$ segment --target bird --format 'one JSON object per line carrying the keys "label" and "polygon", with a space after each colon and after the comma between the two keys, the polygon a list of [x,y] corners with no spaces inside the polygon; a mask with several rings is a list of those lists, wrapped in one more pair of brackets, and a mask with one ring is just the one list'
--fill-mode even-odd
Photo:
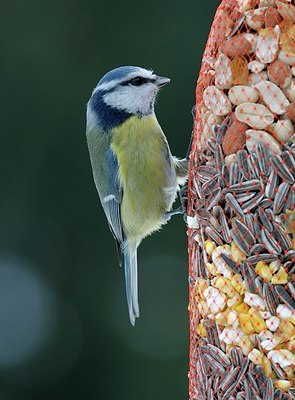
{"label": "bird", "polygon": [[169,78],[158,76],[151,70],[135,66],[122,66],[109,71],[100,79],[87,104],[86,134],[89,153],[95,185],[111,231],[115,239],[120,267],[124,265],[126,292],[130,323],[134,326],[139,314],[138,291],[137,251],[139,245],[145,237],[158,230],[174,215],[183,213],[183,205],[173,211],[172,206],[182,185],[186,183],[189,166],[188,158],[179,158],[172,156],[167,140],[155,115],[155,100],[160,89],[170,82]]}

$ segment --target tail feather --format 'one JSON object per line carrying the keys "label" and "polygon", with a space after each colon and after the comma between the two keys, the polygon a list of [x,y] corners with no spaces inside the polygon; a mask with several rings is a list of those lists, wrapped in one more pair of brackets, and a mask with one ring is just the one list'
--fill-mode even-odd
{"label": "tail feather", "polygon": [[124,264],[125,276],[126,292],[130,321],[133,326],[135,325],[135,320],[139,315],[138,292],[138,285],[137,262],[137,246],[132,246],[128,244],[125,244],[124,249]]}

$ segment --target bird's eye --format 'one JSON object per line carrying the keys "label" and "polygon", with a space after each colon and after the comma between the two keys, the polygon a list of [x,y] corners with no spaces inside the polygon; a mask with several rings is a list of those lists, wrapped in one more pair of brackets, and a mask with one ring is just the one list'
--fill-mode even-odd
{"label": "bird's eye", "polygon": [[147,82],[147,79],[139,76],[137,77],[133,77],[135,78],[131,79],[130,83],[135,86],[138,86],[143,84]]}

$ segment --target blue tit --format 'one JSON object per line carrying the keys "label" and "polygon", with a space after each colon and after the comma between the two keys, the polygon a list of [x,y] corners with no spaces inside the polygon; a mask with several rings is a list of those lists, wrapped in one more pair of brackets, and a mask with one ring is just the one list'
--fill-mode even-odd
{"label": "blue tit", "polygon": [[95,184],[111,231],[116,241],[119,258],[119,264],[124,258],[124,264],[126,291],[130,321],[134,326],[135,320],[139,316],[137,262],[137,249],[142,240],[167,222],[173,214],[180,213],[181,209],[171,210],[179,189],[179,185],[185,184],[187,177],[189,163],[186,158],[178,159],[172,156],[167,140],[159,124],[154,111],[155,100],[159,89],[168,83],[170,79],[155,75],[152,71],[133,66],[124,66],[112,70],[103,76],[94,89],[87,105],[87,124],[86,135]]}

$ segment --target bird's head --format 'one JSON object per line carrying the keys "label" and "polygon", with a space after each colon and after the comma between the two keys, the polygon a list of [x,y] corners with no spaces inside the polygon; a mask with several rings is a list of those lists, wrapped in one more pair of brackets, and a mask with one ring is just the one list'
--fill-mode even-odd
{"label": "bird's head", "polygon": [[110,113],[112,110],[116,115],[119,113],[129,115],[148,115],[153,113],[156,95],[161,87],[170,82],[170,78],[161,77],[154,74],[153,71],[139,67],[131,66],[124,66],[112,70],[105,74],[94,89],[88,104],[101,120],[104,118],[106,112]]}

